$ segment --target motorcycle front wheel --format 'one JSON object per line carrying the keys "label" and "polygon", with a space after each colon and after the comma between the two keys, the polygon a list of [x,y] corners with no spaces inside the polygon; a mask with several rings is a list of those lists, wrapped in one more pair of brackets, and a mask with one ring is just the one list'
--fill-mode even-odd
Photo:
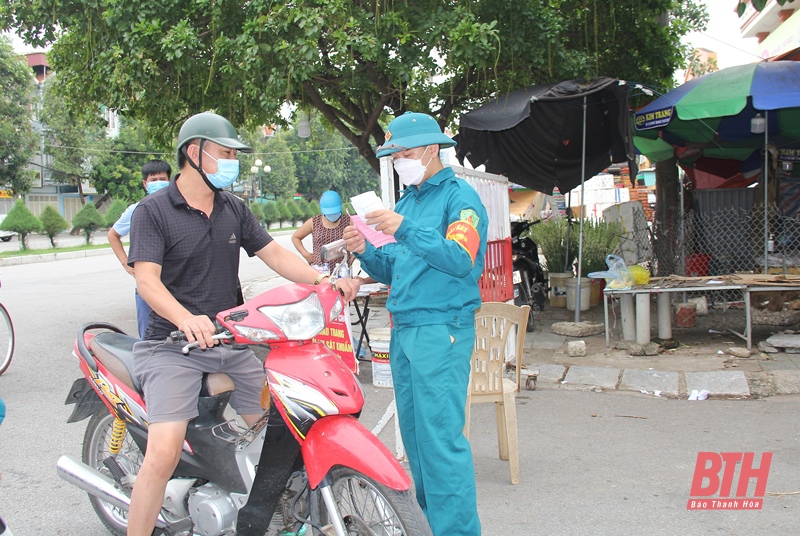
{"label": "motorcycle front wheel", "polygon": [[432,536],[431,530],[423,513],[411,491],[395,491],[354,470],[344,467],[336,467],[331,472],[331,490],[347,534],[361,536]]}
{"label": "motorcycle front wheel", "polygon": [[[108,477],[113,478],[110,472],[103,463],[106,458],[112,455],[109,448],[115,417],[109,413],[107,409],[103,408],[94,414],[90,419],[84,437],[82,458],[84,463],[96,469]],[[127,531],[127,512],[89,494],[90,501],[96,513],[104,525],[114,534],[118,536],[124,536]],[[133,440],[130,434],[126,432],[122,442],[122,446],[115,458],[117,462],[127,474],[135,477],[141,467],[144,457],[138,446]]]}
{"label": "motorcycle front wheel", "polygon": [[0,303],[0,376],[9,368],[13,356],[15,345],[15,337],[13,324],[9,314],[4,306]]}

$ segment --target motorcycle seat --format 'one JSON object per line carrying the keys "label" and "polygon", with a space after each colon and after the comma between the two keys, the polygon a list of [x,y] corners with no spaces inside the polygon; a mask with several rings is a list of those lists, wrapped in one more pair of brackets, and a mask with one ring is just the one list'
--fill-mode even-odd
{"label": "motorcycle seat", "polygon": [[132,389],[139,391],[141,386],[132,373],[134,364],[132,352],[133,346],[139,339],[128,335],[112,332],[106,332],[95,335],[88,343],[88,347],[96,359],[113,375],[124,384]]}

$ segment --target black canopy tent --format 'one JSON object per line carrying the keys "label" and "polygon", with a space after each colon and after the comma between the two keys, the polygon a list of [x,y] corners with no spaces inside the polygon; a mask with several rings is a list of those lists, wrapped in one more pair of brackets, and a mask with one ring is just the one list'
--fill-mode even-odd
{"label": "black canopy tent", "polygon": [[[456,149],[458,159],[463,163],[466,158],[474,168],[484,164],[487,172],[504,175],[512,182],[551,195],[555,186],[564,194],[604,170],[613,162],[630,162],[632,179],[636,177],[635,150],[632,143],[631,126],[627,108],[628,86],[623,80],[598,78],[590,81],[572,80],[551,84],[534,85],[511,92],[461,116]],[[585,158],[582,141],[584,126],[586,131]]]}
{"label": "black canopy tent", "polygon": [[[487,172],[503,175],[515,183],[550,195],[557,186],[562,193],[568,192],[616,162],[628,161],[632,182],[638,173],[627,104],[628,86],[624,81],[608,78],[597,78],[589,81],[577,80],[530,86],[497,98],[461,117],[455,153],[462,164],[466,158],[474,168],[484,164]],[[580,219],[578,278],[581,278],[582,236],[583,218]],[[576,297],[575,322],[580,320],[580,283]]]}

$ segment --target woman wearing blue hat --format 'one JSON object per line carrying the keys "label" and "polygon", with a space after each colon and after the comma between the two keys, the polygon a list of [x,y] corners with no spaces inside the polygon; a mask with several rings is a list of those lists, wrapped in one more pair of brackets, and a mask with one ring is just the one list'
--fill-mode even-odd
{"label": "woman wearing blue hat", "polygon": [[[344,230],[351,223],[348,215],[342,213],[342,203],[340,195],[334,191],[330,190],[323,193],[320,199],[320,214],[308,219],[292,236],[292,242],[297,250],[309,264],[321,271],[326,271],[320,255],[321,246],[342,239]],[[312,235],[313,245],[313,252],[309,252],[301,242],[310,234]]]}
{"label": "woman wearing blue hat", "polygon": [[395,171],[407,188],[393,211],[383,209],[366,214],[368,224],[395,237],[397,241],[375,249],[354,227],[348,227],[344,234],[348,249],[356,254],[364,270],[374,279],[391,286],[387,307],[393,319],[390,347],[390,360],[400,429],[414,480],[417,499],[426,515],[435,536],[478,536],[481,532],[477,509],[474,467],[469,443],[463,434],[470,365],[475,336],[474,313],[481,303],[478,281],[483,269],[488,227],[487,213],[476,191],[443,165],[439,157],[440,148],[454,146],[455,142],[443,133],[434,117],[419,113],[407,113],[392,120],[387,130],[386,143],[378,150],[377,157],[392,156]]}

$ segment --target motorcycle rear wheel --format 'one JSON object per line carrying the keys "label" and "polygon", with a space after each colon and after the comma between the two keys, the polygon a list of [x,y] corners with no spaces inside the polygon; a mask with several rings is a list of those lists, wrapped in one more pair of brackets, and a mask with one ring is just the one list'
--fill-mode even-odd
{"label": "motorcycle rear wheel", "polygon": [[[112,455],[108,449],[115,419],[106,408],[102,408],[91,417],[84,436],[82,458],[84,463],[98,470],[108,477],[113,478],[109,471],[103,464],[103,460]],[[90,501],[96,513],[104,525],[114,534],[118,536],[125,536],[127,529],[127,512],[99,499],[89,494]],[[144,456],[130,435],[126,432],[120,452],[116,456],[117,463],[130,475],[135,476],[141,467]]]}
{"label": "motorcycle rear wheel", "polygon": [[348,535],[363,536],[432,536],[431,530],[423,513],[411,491],[395,491],[354,470],[344,467],[337,467],[331,470],[332,492]]}

